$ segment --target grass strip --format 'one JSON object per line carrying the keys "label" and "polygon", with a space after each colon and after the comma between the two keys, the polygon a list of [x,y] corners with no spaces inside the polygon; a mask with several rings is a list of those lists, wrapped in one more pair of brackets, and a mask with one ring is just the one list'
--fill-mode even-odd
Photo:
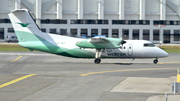
{"label": "grass strip", "polygon": [[168,53],[180,53],[180,46],[161,46],[163,47],[159,47]]}
{"label": "grass strip", "polygon": [[24,48],[16,44],[14,46],[13,44],[7,45],[0,44],[0,51],[29,51],[29,49]]}

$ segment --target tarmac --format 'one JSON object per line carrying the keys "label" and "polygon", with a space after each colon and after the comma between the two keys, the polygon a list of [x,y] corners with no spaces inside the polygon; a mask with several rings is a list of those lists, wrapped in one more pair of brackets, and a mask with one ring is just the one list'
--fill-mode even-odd
{"label": "tarmac", "polygon": [[174,95],[171,91],[171,83],[176,81],[177,69],[180,68],[180,54],[177,53],[169,54],[169,57],[165,58],[160,58],[158,64],[153,64],[153,59],[136,59],[133,61],[130,59],[102,59],[102,62],[99,64],[94,64],[94,59],[80,59],[64,57],[41,52],[0,52],[0,99],[3,101],[62,101],[165,101],[165,93],[168,92],[168,97],[167,101],[179,101],[180,95],[176,94]]}

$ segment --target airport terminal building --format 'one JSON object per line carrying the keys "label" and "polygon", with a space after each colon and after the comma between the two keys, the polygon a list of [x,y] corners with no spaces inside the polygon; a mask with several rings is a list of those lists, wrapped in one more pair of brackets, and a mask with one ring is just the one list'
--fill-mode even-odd
{"label": "airport terminal building", "polygon": [[14,9],[24,8],[28,9],[34,18],[34,19],[39,26],[42,31],[62,35],[66,35],[75,37],[88,36],[101,35],[105,35],[108,37],[113,37],[118,38],[122,37],[123,39],[138,40],[148,40],[154,43],[180,43],[180,0],[0,0],[0,41],[6,40],[6,37],[10,35],[15,35],[15,34],[8,16],[8,13]]}

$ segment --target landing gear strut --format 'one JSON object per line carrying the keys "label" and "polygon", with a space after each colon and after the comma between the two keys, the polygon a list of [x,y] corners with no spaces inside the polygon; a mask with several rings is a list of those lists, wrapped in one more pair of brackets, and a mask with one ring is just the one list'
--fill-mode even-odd
{"label": "landing gear strut", "polygon": [[102,49],[96,49],[96,53],[94,63],[99,64],[101,61],[100,56],[101,58]]}
{"label": "landing gear strut", "polygon": [[158,63],[158,59],[157,58],[153,61],[155,65],[156,64]]}

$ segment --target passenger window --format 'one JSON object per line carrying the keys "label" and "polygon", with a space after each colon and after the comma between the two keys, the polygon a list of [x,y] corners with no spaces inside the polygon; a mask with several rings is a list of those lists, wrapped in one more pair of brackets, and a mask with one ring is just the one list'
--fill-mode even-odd
{"label": "passenger window", "polygon": [[128,48],[131,49],[131,47]]}
{"label": "passenger window", "polygon": [[122,49],[122,46],[120,46],[120,49]]}
{"label": "passenger window", "polygon": [[126,49],[126,47],[123,48]]}

